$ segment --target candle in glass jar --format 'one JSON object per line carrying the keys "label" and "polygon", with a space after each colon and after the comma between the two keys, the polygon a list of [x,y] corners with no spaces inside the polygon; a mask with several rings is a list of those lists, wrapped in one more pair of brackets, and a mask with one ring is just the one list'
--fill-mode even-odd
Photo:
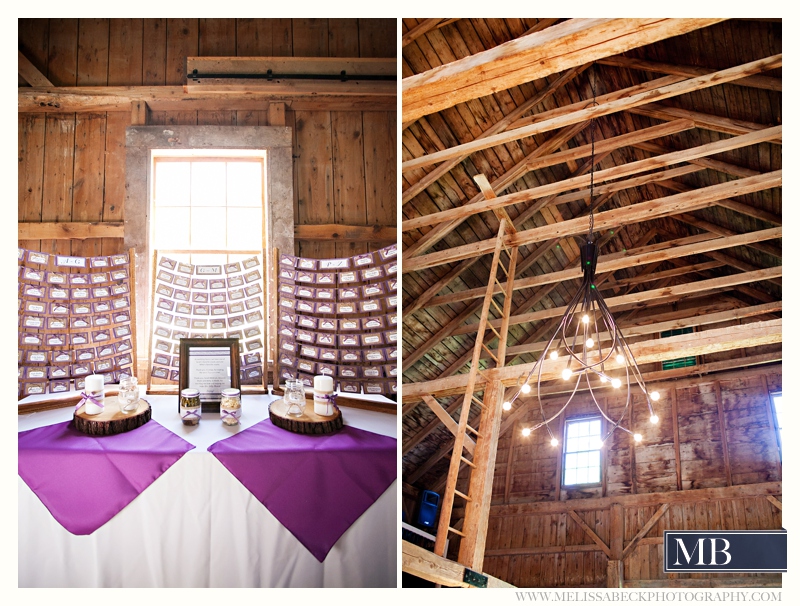
{"label": "candle in glass jar", "polygon": [[98,374],[86,375],[84,390],[85,394],[93,397],[97,403],[87,398],[85,401],[84,412],[88,415],[95,415],[102,412],[104,403],[104,377]]}
{"label": "candle in glass jar", "polygon": [[330,416],[334,414],[334,410],[331,396],[333,392],[333,381],[332,377],[325,375],[319,375],[314,377],[314,412],[321,416]]}

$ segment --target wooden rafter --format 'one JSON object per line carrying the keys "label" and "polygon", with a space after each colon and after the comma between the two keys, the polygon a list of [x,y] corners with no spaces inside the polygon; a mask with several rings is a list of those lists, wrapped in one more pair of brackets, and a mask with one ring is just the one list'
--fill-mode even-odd
{"label": "wooden rafter", "polygon": [[721,19],[571,19],[539,32],[510,41],[488,50],[407,78],[403,79],[403,122],[407,122],[469,100],[540,78],[660,40],[714,24]]}
{"label": "wooden rafter", "polygon": [[39,87],[51,87],[53,85],[33,64],[22,52],[18,50],[18,73],[30,86]]}

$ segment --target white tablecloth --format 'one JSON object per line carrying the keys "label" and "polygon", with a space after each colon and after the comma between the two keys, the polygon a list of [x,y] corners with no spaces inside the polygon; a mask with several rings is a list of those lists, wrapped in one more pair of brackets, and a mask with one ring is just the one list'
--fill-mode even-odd
{"label": "white tablecloth", "polygon": [[[88,536],[75,536],[63,528],[22,480],[18,477],[19,515],[19,587],[397,587],[397,481],[347,530],[320,564],[206,448],[238,430],[221,425],[218,414],[204,414],[199,427],[185,427],[177,416],[177,396],[145,396],[152,406],[154,419],[195,446],[107,524]],[[343,407],[344,424],[396,438],[396,415]],[[266,418],[271,396],[244,396],[240,431]],[[72,407],[19,416],[19,431],[61,422],[72,418]]]}

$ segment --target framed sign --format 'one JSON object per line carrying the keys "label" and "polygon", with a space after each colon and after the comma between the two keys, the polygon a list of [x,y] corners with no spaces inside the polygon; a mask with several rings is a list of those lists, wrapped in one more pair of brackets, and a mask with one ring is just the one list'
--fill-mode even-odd
{"label": "framed sign", "polygon": [[180,403],[180,391],[186,388],[197,388],[200,394],[202,412],[220,412],[221,391],[229,387],[240,388],[239,359],[239,340],[232,338],[180,338],[179,399]]}

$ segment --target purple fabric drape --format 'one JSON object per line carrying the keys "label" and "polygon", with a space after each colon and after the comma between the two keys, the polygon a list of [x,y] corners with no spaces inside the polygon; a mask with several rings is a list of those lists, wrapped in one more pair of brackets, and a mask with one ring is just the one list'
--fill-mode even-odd
{"label": "purple fabric drape", "polygon": [[240,433],[214,444],[208,449],[321,563],[341,535],[377,500],[396,478],[397,443],[395,439],[347,426],[336,434],[315,436],[295,434],[276,427],[267,419]]}
{"label": "purple fabric drape", "polygon": [[91,534],[118,513],[194,446],[152,420],[133,431],[111,436],[90,436],[77,431],[69,421],[18,433],[18,470],[21,477],[60,524],[70,532],[77,535]]}

